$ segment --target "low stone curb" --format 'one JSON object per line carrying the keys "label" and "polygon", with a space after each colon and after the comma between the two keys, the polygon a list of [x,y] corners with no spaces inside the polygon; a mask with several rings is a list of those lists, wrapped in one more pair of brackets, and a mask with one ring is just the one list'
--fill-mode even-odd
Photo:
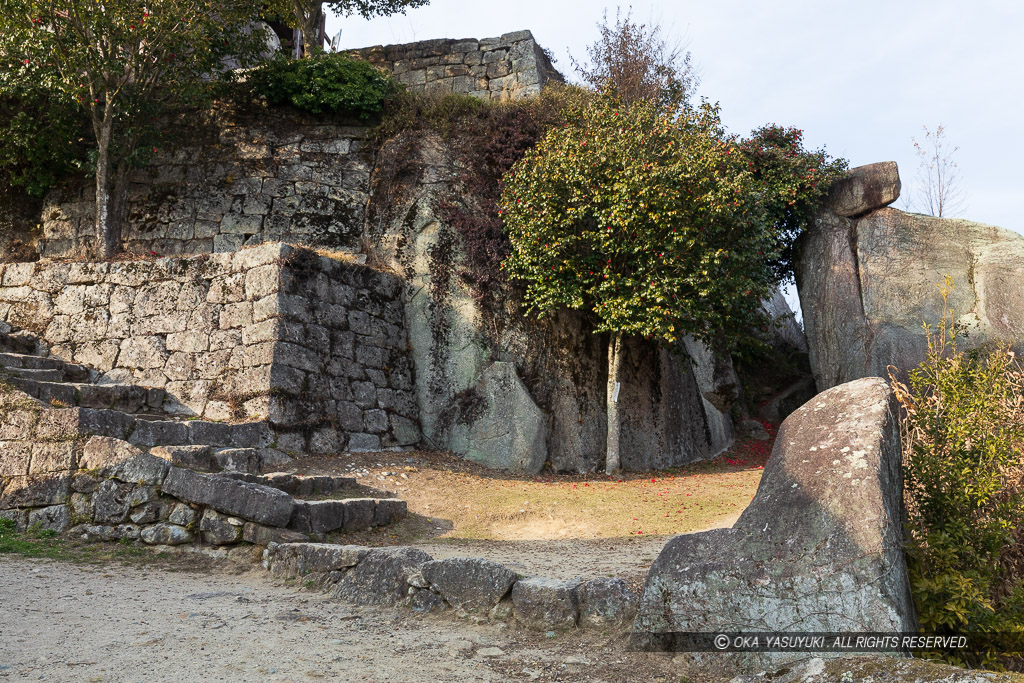
{"label": "low stone curb", "polygon": [[263,554],[263,567],[277,578],[299,579],[328,591],[336,598],[357,604],[406,607],[421,613],[452,612],[461,617],[476,616],[498,621],[513,620],[525,628],[547,631],[562,631],[574,628],[626,628],[633,622],[639,595],[622,579],[560,580],[521,576],[501,564],[484,559],[459,557],[436,560],[422,550],[411,547],[370,548],[318,543],[269,543]]}

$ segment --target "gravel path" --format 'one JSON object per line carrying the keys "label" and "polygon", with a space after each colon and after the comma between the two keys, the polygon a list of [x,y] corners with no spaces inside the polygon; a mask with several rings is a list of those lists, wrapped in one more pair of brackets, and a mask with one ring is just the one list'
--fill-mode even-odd
{"label": "gravel path", "polygon": [[553,639],[500,624],[476,624],[450,616],[424,617],[396,609],[359,608],[328,600],[325,595],[273,584],[263,572],[244,573],[169,571],[156,565],[95,567],[0,556],[0,680],[89,681],[457,681],[551,680],[568,681],[678,680],[679,671],[669,655],[632,653],[614,635],[575,632]]}

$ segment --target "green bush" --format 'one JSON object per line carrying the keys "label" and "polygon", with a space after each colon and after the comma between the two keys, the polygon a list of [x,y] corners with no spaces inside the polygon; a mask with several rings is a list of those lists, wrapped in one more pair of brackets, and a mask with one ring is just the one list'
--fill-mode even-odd
{"label": "green bush", "polygon": [[55,89],[46,86],[35,65],[17,61],[11,57],[8,42],[0,39],[0,192],[12,188],[23,188],[30,196],[39,197],[63,178],[86,167],[88,158],[87,151],[92,142],[92,134],[87,117],[76,102]]}
{"label": "green bush", "polygon": [[[925,361],[909,374],[909,388],[894,377],[895,368],[889,367],[893,388],[906,416],[901,425],[904,454],[905,499],[907,510],[907,553],[909,574],[921,629],[930,633],[1024,633],[1024,569],[1021,562],[1021,532],[1024,521],[1021,457],[1024,452],[1024,374],[1011,349],[999,345],[964,352],[957,347],[957,337],[962,331],[945,305],[954,284],[948,277],[940,288],[945,314],[936,328],[927,327],[928,353]],[[967,662],[989,666],[1005,664],[1010,653],[1003,651],[980,656]]]}
{"label": "green bush", "polygon": [[291,104],[297,108],[317,114],[338,113],[351,113],[365,120],[381,113],[385,102],[398,92],[398,86],[390,76],[367,62],[358,60],[341,53],[321,53],[307,59],[293,60],[281,55],[253,72],[249,78],[255,94],[264,96],[271,102],[277,104]]}

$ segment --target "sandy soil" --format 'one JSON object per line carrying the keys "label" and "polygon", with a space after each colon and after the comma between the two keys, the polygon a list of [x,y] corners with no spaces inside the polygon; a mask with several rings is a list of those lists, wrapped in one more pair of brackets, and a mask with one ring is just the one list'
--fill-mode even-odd
{"label": "sandy soil", "polygon": [[142,567],[86,567],[64,563],[0,556],[0,680],[91,681],[463,681],[548,680],[571,681],[679,680],[681,663],[670,655],[627,652],[622,640],[609,635],[575,632],[551,639],[501,624],[476,624],[449,616],[424,617],[399,610],[360,608],[328,600],[325,595],[272,584],[262,572],[242,573],[170,571],[156,564]]}
{"label": "sandy soil", "polygon": [[600,474],[519,476],[494,471],[448,454],[427,452],[346,454],[335,457],[310,458],[294,462],[292,468],[301,474],[328,474],[355,477],[359,485],[344,496],[397,496],[408,502],[409,517],[395,525],[356,534],[335,533],[328,536],[330,542],[370,545],[410,545],[422,549],[434,557],[471,556],[495,560],[525,575],[564,579],[616,576],[639,584],[666,542],[677,534],[732,526],[755,493],[771,443],[746,441],[713,461],[662,472],[624,474],[612,480]]}

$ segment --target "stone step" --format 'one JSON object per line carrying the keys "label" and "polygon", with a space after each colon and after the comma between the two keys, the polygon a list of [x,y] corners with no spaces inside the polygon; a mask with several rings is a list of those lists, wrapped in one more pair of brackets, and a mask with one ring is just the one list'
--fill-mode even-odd
{"label": "stone step", "polygon": [[224,473],[234,478],[253,483],[266,484],[257,474],[260,470],[261,461],[259,452],[254,448],[226,448],[203,444],[195,445],[162,445],[152,448],[150,453],[169,462],[174,466],[208,473]]}
{"label": "stone step", "polygon": [[236,472],[224,472],[223,476],[272,487],[278,489],[295,496],[329,495],[345,488],[351,488],[356,486],[356,479],[347,477],[322,476],[305,476],[279,472],[261,475]]}
{"label": "stone step", "polygon": [[13,377],[48,382],[63,382],[65,378],[63,370],[50,368],[46,369],[4,368],[3,372]]}
{"label": "stone step", "polygon": [[20,377],[16,377],[11,381],[26,393],[50,405],[55,401],[69,407],[80,407],[115,410],[131,414],[157,411],[162,408],[165,397],[164,390],[124,384],[108,384],[100,385],[84,383],[44,381]]}
{"label": "stone step", "polygon": [[140,415],[129,441],[135,445],[146,448],[158,446],[205,445],[239,448],[265,448],[273,442],[274,436],[268,422],[259,422],[232,424],[194,420],[185,421],[145,419]]}
{"label": "stone step", "polygon": [[89,382],[91,374],[89,369],[83,366],[67,362],[57,358],[18,353],[2,352],[0,356],[0,367],[9,369],[51,369],[63,371],[63,376],[60,381]]}
{"label": "stone step", "polygon": [[288,525],[288,529],[306,534],[321,534],[341,529],[347,532],[357,532],[376,526],[386,526],[405,517],[407,513],[407,503],[400,499],[387,499],[360,498],[339,500],[307,501],[296,499],[293,513]]}

